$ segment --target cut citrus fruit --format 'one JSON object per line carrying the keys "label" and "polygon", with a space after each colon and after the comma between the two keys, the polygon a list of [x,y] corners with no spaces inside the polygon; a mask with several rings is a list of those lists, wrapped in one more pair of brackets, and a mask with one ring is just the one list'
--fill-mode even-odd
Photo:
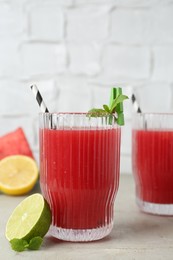
{"label": "cut citrus fruit", "polygon": [[47,233],[51,223],[51,212],[50,208],[48,204],[41,194],[37,193],[32,195],[31,195],[22,201],[14,210],[8,221],[6,226],[6,230],[5,234],[7,239],[10,241],[15,238],[19,239],[23,239],[29,242],[31,239],[38,236],[43,237]]}
{"label": "cut citrus fruit", "polygon": [[30,191],[34,186],[38,178],[38,169],[35,161],[34,160],[27,156],[20,155],[16,155],[14,156],[10,156],[6,157],[0,161],[0,190],[5,193],[11,195],[21,195],[26,193]]}

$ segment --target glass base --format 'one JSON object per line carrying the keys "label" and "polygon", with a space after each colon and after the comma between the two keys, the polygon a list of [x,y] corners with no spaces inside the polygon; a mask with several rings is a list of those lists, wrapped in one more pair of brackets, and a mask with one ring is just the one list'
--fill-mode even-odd
{"label": "glass base", "polygon": [[152,214],[160,215],[171,216],[173,215],[173,204],[160,204],[152,203],[140,200],[139,198],[136,198],[136,202],[141,211]]}
{"label": "glass base", "polygon": [[100,228],[92,229],[67,229],[61,228],[51,225],[49,232],[50,235],[57,238],[61,240],[77,242],[84,242],[98,240],[103,238],[107,236],[111,231],[113,227],[113,223],[112,223],[108,225]]}

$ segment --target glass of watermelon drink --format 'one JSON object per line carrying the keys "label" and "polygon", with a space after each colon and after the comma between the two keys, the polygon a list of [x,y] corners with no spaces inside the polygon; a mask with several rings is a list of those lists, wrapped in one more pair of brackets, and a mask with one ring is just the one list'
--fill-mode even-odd
{"label": "glass of watermelon drink", "polygon": [[51,207],[53,219],[50,231],[51,235],[60,239],[68,241],[89,241],[101,239],[106,236],[111,232],[113,225],[114,200],[118,189],[119,183],[120,151],[120,138],[121,132],[120,128],[116,123],[112,117],[110,121],[109,116],[91,117],[84,113],[41,113],[39,117],[40,130],[39,134],[40,138],[40,184],[42,192]]}
{"label": "glass of watermelon drink", "polygon": [[142,211],[149,213],[163,215],[173,215],[173,114],[160,114],[143,113],[134,115],[133,121],[132,142],[132,165],[136,188],[136,198],[137,204]]}

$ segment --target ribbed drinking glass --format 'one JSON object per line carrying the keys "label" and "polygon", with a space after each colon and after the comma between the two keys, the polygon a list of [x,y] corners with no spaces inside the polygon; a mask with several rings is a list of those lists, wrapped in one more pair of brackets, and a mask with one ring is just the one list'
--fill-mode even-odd
{"label": "ribbed drinking glass", "polygon": [[51,207],[53,217],[50,232],[53,236],[63,240],[72,241],[90,241],[100,239],[106,236],[111,232],[113,225],[114,202],[119,183],[120,153],[120,141],[121,129],[116,123],[113,117],[108,116],[98,117],[90,117],[84,113],[40,113],[39,119],[40,127],[39,133],[40,139],[40,183],[42,192]]}
{"label": "ribbed drinking glass", "polygon": [[140,113],[133,116],[133,120],[132,143],[132,158],[133,172],[135,180],[136,190],[136,197],[137,203],[139,207],[142,211],[154,214],[165,215],[173,215],[173,114]]}

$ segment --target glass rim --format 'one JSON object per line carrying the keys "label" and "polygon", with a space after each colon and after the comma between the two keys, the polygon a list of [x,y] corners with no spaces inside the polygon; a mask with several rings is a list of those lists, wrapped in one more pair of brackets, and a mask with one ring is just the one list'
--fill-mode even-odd
{"label": "glass rim", "polygon": [[39,112],[39,115],[45,115],[43,114],[48,115],[52,115],[53,114],[58,115],[62,115],[60,114],[67,115],[65,114],[70,115],[84,115],[89,113],[85,112]]}
{"label": "glass rim", "polygon": [[97,114],[93,115],[93,116],[88,113],[84,112],[40,112],[39,115],[39,121],[40,123],[44,121],[50,124],[54,124],[57,125],[57,123],[61,125],[61,124],[65,123],[65,125],[74,124],[78,124],[78,126],[81,126],[81,124],[85,124],[85,125],[90,127],[99,126],[101,127],[106,126],[117,127],[117,128],[122,126],[117,123],[117,118],[115,113],[113,114],[106,113],[101,115],[99,114],[98,116]]}
{"label": "glass rim", "polygon": [[[39,112],[40,117],[41,116],[48,115],[66,115],[79,116],[77,115],[81,116],[79,115],[84,116],[92,114],[89,112]],[[97,117],[106,117],[111,115],[116,116],[116,113],[111,114],[107,113],[103,113],[105,114],[99,114],[103,116],[94,116]],[[94,114],[97,115],[97,113]]]}

